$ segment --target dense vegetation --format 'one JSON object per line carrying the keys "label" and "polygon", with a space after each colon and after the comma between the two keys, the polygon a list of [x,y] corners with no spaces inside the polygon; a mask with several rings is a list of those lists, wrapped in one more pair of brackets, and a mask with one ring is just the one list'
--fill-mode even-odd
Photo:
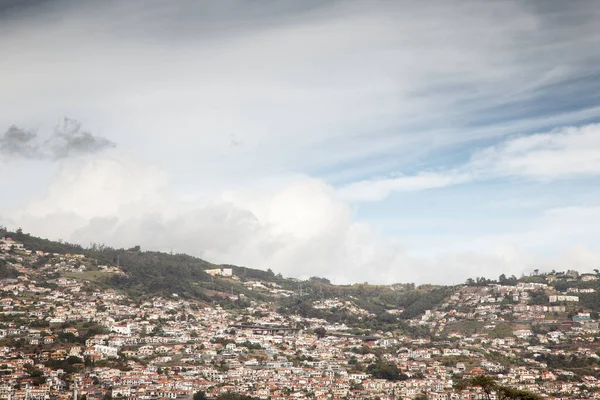
{"label": "dense vegetation", "polygon": [[12,279],[16,278],[19,274],[15,269],[9,266],[8,266],[6,261],[2,259],[0,259],[0,279]]}
{"label": "dense vegetation", "polygon": [[450,295],[453,290],[453,287],[444,287],[440,288],[437,288],[427,292],[410,292],[398,301],[398,307],[405,307],[401,317],[403,319],[410,319],[422,314],[427,310],[430,310],[436,307],[440,304]]}
{"label": "dense vegetation", "polygon": [[[172,254],[150,251],[142,251],[138,246],[128,249],[118,249],[102,245],[92,244],[88,247],[64,242],[58,242],[39,238],[19,230],[15,232],[7,232],[7,235],[24,244],[26,248],[52,253],[67,254],[82,254],[94,260],[100,265],[117,265],[125,272],[127,276],[115,275],[103,283],[109,286],[124,290],[133,297],[143,297],[150,294],[154,295],[159,294],[170,295],[175,293],[185,298],[193,298],[210,301],[210,297],[205,294],[207,290],[219,292],[231,292],[232,286],[218,279],[212,279],[204,270],[218,266],[195,257],[183,254]],[[242,287],[238,285],[234,288],[236,293],[248,292]],[[253,270],[248,269],[251,275]]]}
{"label": "dense vegetation", "polygon": [[390,380],[391,381],[406,380],[409,378],[406,374],[402,373],[395,363],[390,362],[380,359],[375,363],[371,364],[367,366],[367,371],[373,378]]}
{"label": "dense vegetation", "polygon": [[567,356],[563,354],[540,354],[536,356],[536,360],[547,364],[548,368],[555,369],[564,369],[574,371],[585,369],[591,371],[596,366],[598,362],[596,358],[579,356]]}

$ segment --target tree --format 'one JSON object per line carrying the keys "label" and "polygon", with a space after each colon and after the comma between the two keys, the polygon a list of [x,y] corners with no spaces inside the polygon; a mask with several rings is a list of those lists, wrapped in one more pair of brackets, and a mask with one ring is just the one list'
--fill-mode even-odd
{"label": "tree", "polygon": [[208,399],[204,391],[199,391],[193,394],[193,400],[206,400]]}
{"label": "tree", "polygon": [[85,361],[76,356],[70,356],[65,360],[71,365],[78,364],[83,362]]}
{"label": "tree", "polygon": [[540,396],[530,392],[516,389],[506,386],[499,385],[493,378],[485,375],[479,375],[474,377],[457,382],[455,385],[455,390],[464,390],[470,388],[480,388],[484,393],[486,399],[491,400],[492,393],[495,393],[498,400],[541,400]]}
{"label": "tree", "polygon": [[46,380],[45,380],[43,371],[39,370],[40,369],[31,368],[28,372],[33,381],[34,386],[38,386],[41,384],[45,383]]}
{"label": "tree", "polygon": [[258,400],[258,398],[245,395],[231,392],[226,392],[228,393],[219,394],[221,395],[217,396],[215,400]]}
{"label": "tree", "polygon": [[541,396],[535,394],[527,391],[521,390],[516,389],[504,386],[499,386],[496,392],[499,400],[537,400],[541,399]]}
{"label": "tree", "polygon": [[477,276],[476,281],[477,286],[486,286],[492,283],[494,283],[494,281],[486,278],[484,277],[478,277]]}
{"label": "tree", "polygon": [[329,279],[315,276],[309,278],[309,281],[314,282],[321,283],[329,285],[331,285],[331,281]]}
{"label": "tree", "polygon": [[517,281],[517,278],[513,275],[509,277],[508,278],[505,274],[501,274],[498,279],[498,283],[502,285],[508,285],[512,286],[516,285]]}
{"label": "tree", "polygon": [[315,328],[314,333],[318,336],[316,337],[320,339],[325,337],[327,332],[325,328],[321,326],[322,327]]}
{"label": "tree", "polygon": [[373,378],[378,379],[384,379],[392,381],[406,380],[408,377],[407,375],[402,373],[395,363],[390,362],[380,359],[375,363],[371,364],[367,367],[367,371]]}
{"label": "tree", "polygon": [[487,399],[490,400],[492,392],[496,391],[497,385],[496,381],[492,378],[488,376],[482,375],[477,375],[477,376],[461,381],[456,384],[456,390],[463,390],[472,387],[478,387],[482,389]]}

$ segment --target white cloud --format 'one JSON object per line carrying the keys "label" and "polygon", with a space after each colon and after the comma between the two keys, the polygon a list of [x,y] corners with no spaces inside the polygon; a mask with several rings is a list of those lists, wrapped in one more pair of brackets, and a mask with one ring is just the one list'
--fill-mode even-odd
{"label": "white cloud", "polygon": [[145,212],[150,207],[158,207],[162,205],[161,192],[167,183],[167,177],[165,173],[154,166],[146,165],[142,168],[139,164],[124,158],[98,158],[84,162],[82,160],[61,162],[58,175],[48,186],[46,195],[42,201],[31,201],[27,208],[28,212],[32,215],[45,215],[49,210],[60,213],[66,213],[71,212],[85,218],[113,216],[118,213],[126,213],[132,216]]}
{"label": "white cloud", "polygon": [[187,202],[171,196],[164,173],[154,167],[127,160],[113,158],[65,162],[45,195],[13,213],[13,223],[35,233],[56,239],[60,238],[86,245],[95,242],[127,247],[139,244],[146,248],[177,251],[198,255],[216,262],[242,264],[264,269],[269,268],[293,276],[327,275],[340,282],[350,282],[356,279],[381,280],[394,277],[399,278],[401,274],[391,272],[393,261],[400,249],[396,244],[379,236],[365,225],[354,221],[350,207],[336,198],[333,188],[318,180],[306,178],[288,182],[285,186],[253,196],[240,192],[231,192],[211,202]]}
{"label": "white cloud", "polygon": [[[598,169],[596,126],[502,140],[510,135],[588,120],[599,115],[593,92],[600,54],[600,9],[590,2],[556,11],[518,1],[420,2],[382,2],[376,6],[359,1],[321,2],[277,2],[275,9],[225,2],[134,2],[54,2],[0,23],[1,60],[0,108],[12,111],[0,115],[0,129],[15,124],[44,132],[66,115],[80,119],[91,132],[111,140],[140,163],[121,157],[64,163],[43,197],[36,193],[55,166],[2,164],[3,170],[17,171],[0,177],[0,185],[8,183],[18,201],[0,197],[0,208],[9,202],[23,204],[22,197],[36,198],[17,212],[3,212],[12,222],[41,235],[87,243],[92,241],[189,252],[216,261],[248,264],[298,276],[315,274],[338,278],[338,282],[359,280],[455,282],[482,271],[522,270],[535,262],[509,245],[500,252],[493,246],[483,254],[462,251],[426,259],[413,257],[409,249],[356,220],[350,201],[379,201],[395,191],[415,191],[504,176],[549,179],[596,174]],[[386,175],[390,169],[415,170],[427,154],[469,145],[479,139],[501,143],[474,154],[471,162],[444,170],[433,165],[414,175]],[[328,174],[350,183],[338,191],[315,177]],[[256,190],[257,182],[278,181]],[[557,228],[553,243],[564,239]],[[565,85],[576,94],[564,96]]]}
{"label": "white cloud", "polygon": [[342,187],[339,192],[342,197],[351,201],[377,201],[382,200],[388,196],[391,192],[407,192],[438,188],[459,184],[471,180],[470,176],[466,174],[456,173],[441,173],[423,172],[413,176],[402,176],[398,177],[366,180],[352,183]]}
{"label": "white cloud", "polygon": [[513,138],[474,154],[469,166],[487,175],[516,176],[537,179],[557,179],[600,174],[600,124],[592,124],[579,127],[567,127],[552,132],[535,134]]}
{"label": "white cloud", "polygon": [[[2,213],[12,216],[11,227],[22,226],[26,231],[56,239],[60,238],[87,245],[93,242],[126,247],[139,244],[146,249],[183,252],[203,257],[213,262],[239,264],[265,269],[270,268],[285,275],[306,278],[314,275],[332,278],[337,284],[364,281],[383,283],[414,281],[421,283],[456,283],[474,276],[494,277],[503,272],[516,275],[537,268],[567,264],[567,260],[581,262],[582,266],[591,266],[598,255],[582,245],[549,263],[525,251],[520,251],[505,237],[465,245],[470,250],[435,253],[430,257],[416,257],[397,240],[381,236],[366,223],[357,221],[349,204],[340,200],[333,188],[317,179],[298,178],[277,188],[231,191],[211,201],[184,201],[173,195],[166,175],[156,167],[122,158],[65,161],[44,196],[15,211]],[[563,219],[575,215],[589,216],[590,210],[556,210],[548,213],[549,217]],[[557,219],[542,219],[537,233],[529,231],[529,237],[548,231]],[[552,242],[560,242],[563,237],[555,237]],[[521,242],[526,247],[527,239]]]}
{"label": "white cloud", "polygon": [[468,162],[454,169],[435,172],[422,172],[415,175],[386,178],[372,179],[356,182],[341,187],[339,191],[342,196],[352,201],[381,201],[394,192],[416,191],[451,186],[473,181],[492,180],[501,177],[511,177],[535,180],[555,180],[600,175],[600,124],[589,124],[579,127],[565,127],[545,133],[539,133],[508,138],[495,145],[474,152]]}
{"label": "white cloud", "polygon": [[[172,2],[107,2],[66,4],[60,1],[48,6],[58,9],[0,24],[11,33],[0,36],[0,47],[3,51],[0,107],[14,110],[0,117],[0,124],[44,129],[65,115],[81,119],[84,125],[116,142],[123,150],[137,152],[185,181],[199,179],[233,183],[283,171],[304,172],[392,153],[409,161],[449,145],[514,133],[533,119],[533,130],[548,119],[533,115],[512,117],[502,110],[493,110],[495,120],[504,116],[515,125],[494,130],[486,126],[469,127],[470,121],[494,107],[529,99],[543,89],[596,71],[597,7],[591,7],[576,27],[550,18],[543,8],[526,7],[520,1],[499,2],[431,2],[427,7],[411,2],[386,2],[373,6],[356,0],[298,7],[285,2],[274,10],[255,6]],[[573,110],[555,111],[556,123],[572,118]],[[586,32],[587,46],[580,46],[581,32]],[[240,146],[231,146],[232,134]],[[499,25],[498,15],[507,16]]]}

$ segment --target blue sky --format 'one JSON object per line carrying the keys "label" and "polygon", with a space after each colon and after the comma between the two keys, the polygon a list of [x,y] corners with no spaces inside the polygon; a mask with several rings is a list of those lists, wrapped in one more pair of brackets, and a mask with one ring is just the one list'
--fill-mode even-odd
{"label": "blue sky", "polygon": [[[193,253],[213,261],[267,268],[295,277],[324,276],[340,282],[460,282],[471,276],[527,273],[535,269],[592,269],[600,265],[598,244],[600,209],[600,39],[599,10],[595,1],[470,1],[464,2],[266,1],[170,2],[161,0],[86,2],[60,0],[18,2],[0,0],[0,52],[0,106],[6,111],[0,115],[0,184],[10,195],[0,196],[0,223],[42,235],[87,244],[91,242]],[[65,116],[82,122],[77,128],[62,121]]]}

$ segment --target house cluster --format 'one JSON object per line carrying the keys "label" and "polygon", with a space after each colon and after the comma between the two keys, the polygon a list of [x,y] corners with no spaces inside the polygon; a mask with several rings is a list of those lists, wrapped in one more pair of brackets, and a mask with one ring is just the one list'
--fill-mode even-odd
{"label": "house cluster", "polygon": [[274,297],[289,297],[295,295],[294,291],[280,288],[282,287],[274,282],[255,280],[245,280],[241,282],[243,286],[250,290],[267,294]]}
{"label": "house cluster", "polygon": [[363,308],[358,307],[350,300],[341,299],[337,298],[332,299],[326,299],[318,301],[313,302],[312,307],[316,309],[329,309],[335,311],[343,311],[359,316],[364,316],[366,317],[374,315]]}
{"label": "house cluster", "polygon": [[[600,377],[597,316],[569,300],[546,284],[522,282],[514,285],[460,286],[437,308],[405,321],[407,329],[376,331],[370,335],[344,334],[349,327],[316,318],[280,314],[267,302],[251,301],[248,306],[233,310],[173,296],[158,296],[139,301],[115,290],[97,287],[92,280],[96,273],[124,273],[116,266],[99,266],[82,255],[52,254],[29,250],[13,240],[5,238],[0,241],[1,259],[19,275],[2,279],[0,289],[0,399],[103,398],[152,399],[187,399],[200,390],[210,398],[229,391],[264,399],[393,399],[423,396],[434,400],[483,399],[485,394],[474,389],[455,391],[456,379],[483,374],[492,375],[503,384],[540,394],[549,399],[600,398]],[[335,298],[313,301],[314,309],[344,310],[366,321],[374,315],[356,305],[353,298]],[[271,281],[243,280],[245,287],[281,295],[286,292]],[[386,380],[371,367],[382,364],[395,366],[402,374]],[[316,335],[321,326],[327,334]]]}

